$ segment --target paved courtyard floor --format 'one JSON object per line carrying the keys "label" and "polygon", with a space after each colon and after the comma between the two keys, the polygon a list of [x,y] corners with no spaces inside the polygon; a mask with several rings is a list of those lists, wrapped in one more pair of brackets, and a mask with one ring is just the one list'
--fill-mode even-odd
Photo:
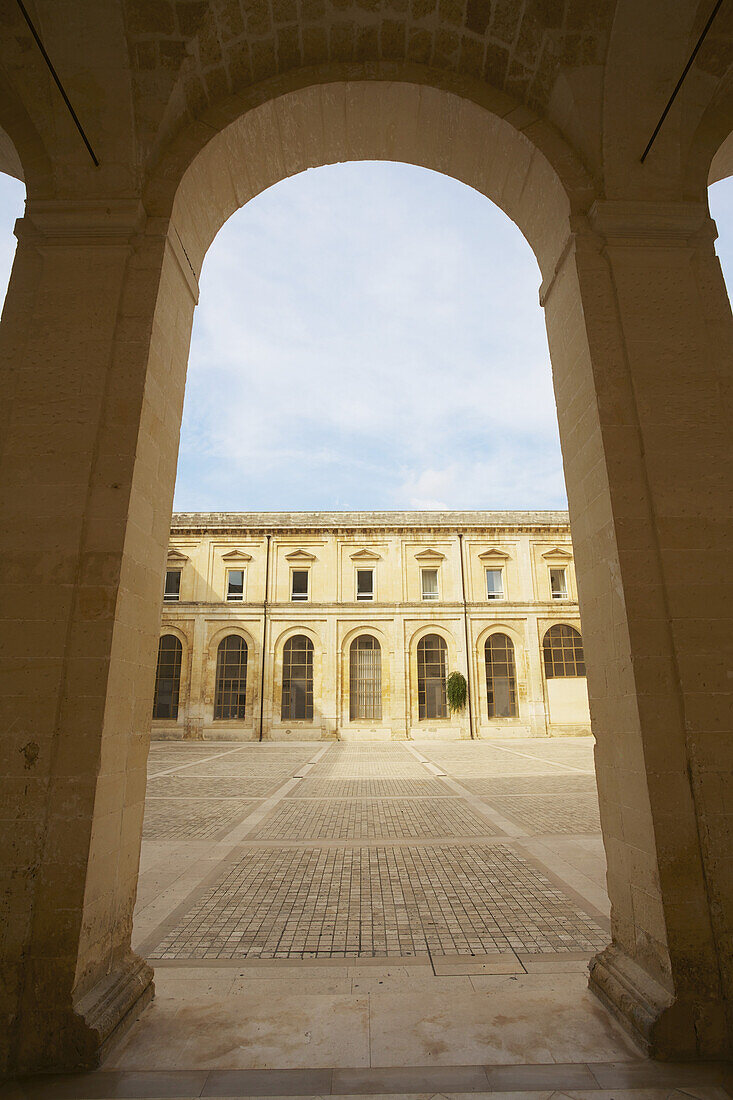
{"label": "paved courtyard floor", "polygon": [[609,940],[608,904],[590,738],[463,742],[375,743],[152,743],[134,946],[156,966],[156,998],[124,1039],[112,1048],[101,1072],[70,1079],[29,1082],[7,1096],[30,1098],[305,1096],[502,1096],[543,1100],[558,1096],[653,1100],[679,1095],[714,1100],[724,1097],[722,1066],[665,1066],[649,1062],[587,990],[587,961]]}

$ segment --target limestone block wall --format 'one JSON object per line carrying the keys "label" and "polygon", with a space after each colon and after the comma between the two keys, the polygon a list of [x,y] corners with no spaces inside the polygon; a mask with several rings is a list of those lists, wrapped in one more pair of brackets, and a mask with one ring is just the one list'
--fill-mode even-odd
{"label": "limestone block wall", "polygon": [[[179,599],[163,602],[161,634],[174,634],[182,644],[178,716],[153,719],[153,737],[234,740],[368,740],[543,736],[589,733],[590,721],[585,677],[546,679],[541,649],[545,632],[557,622],[580,628],[570,532],[566,513],[382,513],[210,514],[174,515],[166,568],[180,573]],[[420,717],[418,649],[421,638],[438,634],[446,646],[446,672],[461,671],[469,682],[470,708],[438,718]],[[284,649],[289,638],[305,635],[313,645],[313,718],[295,720],[281,717]],[[248,648],[244,717],[215,718],[218,648],[224,637],[241,637]],[[351,646],[364,633],[378,644],[381,675],[381,716],[353,718],[350,697]],[[511,638],[515,668],[516,718],[489,715],[485,645],[496,632]],[[566,580],[567,598],[552,597],[549,569],[562,568]],[[359,570],[372,572],[372,599],[359,599],[356,575]],[[229,569],[243,574],[241,599],[227,599]],[[293,599],[293,571],[307,572],[307,599]],[[424,598],[422,573],[426,568],[437,575],[437,598]],[[486,569],[500,574],[501,597],[488,599]]]}

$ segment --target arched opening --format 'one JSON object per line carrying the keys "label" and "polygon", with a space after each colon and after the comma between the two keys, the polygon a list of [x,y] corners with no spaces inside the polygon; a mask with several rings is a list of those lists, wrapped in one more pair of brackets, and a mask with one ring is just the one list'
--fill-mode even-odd
{"label": "arched opening", "polygon": [[281,718],[285,721],[312,721],[314,716],[313,675],[314,645],[306,635],[296,635],[285,642],[283,653],[283,666],[281,696]]}
{"label": "arched opening", "polygon": [[487,709],[489,718],[514,718],[518,715],[516,673],[513,642],[506,634],[498,632],[491,634],[485,643],[485,656],[487,695]]}
{"label": "arched opening", "polygon": [[382,710],[381,647],[378,640],[373,635],[361,634],[350,644],[350,720],[382,720]]}
{"label": "arched opening", "polygon": [[447,665],[447,646],[445,641],[439,634],[429,634],[419,640],[417,648],[418,702],[420,720],[431,720],[448,718],[448,709],[446,693]]}
{"label": "arched opening", "polygon": [[178,716],[178,712],[181,677],[182,643],[175,635],[165,634],[160,638],[156,670],[153,715],[153,719],[169,719],[175,721]]}
{"label": "arched opening", "polygon": [[[140,738],[121,739],[120,731],[144,729],[151,692],[128,689],[151,678],[157,634],[154,611],[164,556],[189,334],[202,259],[213,237],[231,212],[272,183],[309,166],[351,158],[402,159],[455,176],[495,201],[520,225],[540,263],[578,559],[579,589],[590,615],[583,628],[593,670],[604,827],[609,837],[614,908],[613,947],[594,962],[593,985],[657,1050],[698,1052],[696,1024],[709,1011],[721,1022],[720,970],[715,961],[720,907],[706,905],[701,879],[709,854],[702,849],[686,756],[684,707],[664,711],[658,742],[653,688],[660,662],[667,672],[681,644],[663,613],[662,639],[643,614],[642,590],[664,605],[668,546],[655,527],[655,503],[666,502],[660,452],[651,478],[649,409],[661,408],[642,363],[664,359],[646,354],[649,333],[638,288],[681,287],[664,266],[670,253],[689,248],[700,223],[697,210],[669,210],[671,249],[627,244],[651,236],[647,210],[601,201],[579,161],[552,128],[504,103],[466,96],[396,80],[358,80],[305,87],[314,74],[299,75],[296,86],[246,111],[194,154],[213,128],[183,128],[175,150],[164,150],[144,208],[120,212],[119,223],[97,235],[123,241],[119,258],[97,261],[119,297],[92,331],[112,335],[96,359],[109,369],[86,424],[83,497],[90,518],[104,506],[116,539],[100,572],[114,578],[101,600],[86,599],[98,578],[97,530],[84,513],[70,536],[72,573],[84,590],[68,620],[99,607],[109,629],[104,680],[117,705],[110,708],[105,691],[89,697],[88,727],[100,734],[81,745],[87,775],[100,781],[79,785],[82,842],[66,840],[70,865],[89,864],[80,886],[62,977],[63,1013],[93,1045],[150,989],[150,971],[129,950],[129,916],[136,887],[135,858],[140,832],[141,784],[109,783],[97,766],[100,759],[117,761],[118,778],[140,774]],[[677,905],[672,872],[659,840],[667,826],[684,833],[695,906]],[[674,780],[680,784],[672,822],[659,773],[646,769],[649,750],[672,739],[678,751]],[[289,683],[308,704],[307,646],[282,652]],[[88,666],[65,658],[59,699],[84,695]],[[75,270],[100,285],[99,271],[68,260],[68,243],[54,253],[54,287],[64,285],[59,272]],[[38,210],[40,230],[63,240],[68,228]],[[57,324],[70,300],[45,293],[51,324]],[[642,775],[633,806],[624,801],[625,780]],[[96,1026],[111,987],[121,1006]],[[46,335],[40,326],[28,336],[33,358]],[[89,318],[75,330],[58,325],[74,348]],[[87,633],[61,632],[82,649]],[[690,910],[705,911],[707,921],[693,928]],[[679,946],[695,943],[700,967]],[[112,875],[107,840],[112,832],[116,840]],[[721,1051],[722,1024],[707,1049]],[[704,969],[707,983],[684,984]],[[639,637],[654,637],[645,654]],[[105,463],[114,455],[115,481]],[[146,214],[147,236],[138,232]],[[631,480],[640,492],[625,493]]]}
{"label": "arched opening", "polygon": [[248,649],[245,639],[237,635],[229,635],[220,642],[217,652],[216,681],[214,709],[214,719],[244,719],[246,715]]}

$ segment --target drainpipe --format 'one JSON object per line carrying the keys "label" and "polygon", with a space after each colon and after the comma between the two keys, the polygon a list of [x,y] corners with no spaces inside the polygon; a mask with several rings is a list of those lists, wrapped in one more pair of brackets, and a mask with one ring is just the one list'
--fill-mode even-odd
{"label": "drainpipe", "polygon": [[468,710],[469,718],[469,729],[471,739],[475,739],[474,730],[472,700],[471,671],[471,650],[469,646],[469,632],[468,628],[463,549],[463,534],[458,533],[460,557],[463,612],[466,655],[467,662],[466,669]]}
{"label": "drainpipe", "polygon": [[263,623],[262,644],[261,667],[260,704],[259,741],[263,741],[264,698],[265,678],[265,671],[267,636],[267,621],[269,574],[270,537],[269,533],[266,537],[266,568],[263,607]]}

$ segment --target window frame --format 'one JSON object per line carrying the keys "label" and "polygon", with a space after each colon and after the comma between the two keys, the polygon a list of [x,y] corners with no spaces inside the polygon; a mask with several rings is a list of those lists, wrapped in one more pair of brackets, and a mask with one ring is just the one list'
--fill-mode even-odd
{"label": "window frame", "polygon": [[[420,570],[421,592],[421,600],[427,602],[437,602],[441,599],[440,570],[440,566],[421,566]],[[436,582],[436,589],[435,594],[426,594],[425,589],[424,578],[427,573],[431,573],[435,574]]]}
{"label": "window frame", "polygon": [[[171,568],[166,568],[164,582],[163,603],[180,602],[180,595],[182,575],[182,567],[173,567]],[[177,575],[178,579],[177,590],[173,593],[169,593],[168,588],[168,578],[173,575]]]}
{"label": "window frame", "polygon": [[[490,567],[485,567],[485,588],[487,601],[502,600],[506,598],[504,579],[504,568],[501,566],[497,567],[494,566]],[[488,583],[488,576],[491,572],[499,575],[500,591],[495,594],[489,592]]]}
{"label": "window frame", "polygon": [[[226,569],[225,584],[226,590],[225,597],[227,602],[243,602],[245,594],[245,568],[232,567]],[[233,573],[239,573],[241,576],[241,594],[232,594],[230,590],[230,579]]]}
{"label": "window frame", "polygon": [[[282,670],[280,700],[280,719],[281,723],[306,722],[310,723],[314,721],[315,670],[315,647],[312,639],[305,634],[295,634],[287,638],[283,646],[282,657]],[[304,706],[305,716],[293,715],[292,669],[294,665],[305,669],[305,675],[296,678],[296,681],[305,684],[304,694],[305,702]],[[305,659],[295,662],[292,658],[293,652],[306,654]],[[307,643],[296,651],[293,643],[301,638]],[[286,714],[286,690],[288,698]]]}
{"label": "window frame", "polygon": [[[448,673],[448,665],[449,657],[448,644],[443,636],[434,631],[422,636],[418,641],[416,648],[418,722],[441,722],[450,720],[450,712],[448,707],[446,686]],[[428,682],[442,681],[442,700],[439,714],[432,715],[428,714],[430,696],[428,692]],[[440,644],[433,646],[434,650],[440,654],[439,660],[428,661],[425,655],[428,641],[436,638]],[[442,676],[427,676],[427,666],[438,664],[442,666]]]}
{"label": "window frame", "polygon": [[[310,576],[310,568],[306,567],[298,566],[290,568],[290,602],[309,602],[311,593]],[[304,594],[296,594],[293,587],[295,574],[303,574],[306,578],[306,589]]]}
{"label": "window frame", "polygon": [[[484,644],[484,663],[486,690],[487,718],[493,721],[511,721],[519,718],[519,709],[516,652],[514,641],[506,631],[494,630],[486,638]],[[509,694],[511,714],[496,714],[496,681],[501,678],[505,679],[509,686]],[[506,670],[502,677],[498,677],[495,666],[504,666]],[[502,638],[502,650],[495,644]]]}
{"label": "window frame", "polygon": [[[548,566],[549,572],[550,595],[552,600],[566,600],[570,599],[570,593],[568,567],[564,565],[562,566]],[[553,587],[553,573],[562,574],[564,592],[556,594]]]}
{"label": "window frame", "polygon": [[[363,633],[353,639],[349,647],[349,722],[381,722],[383,713],[382,700],[382,647],[378,639],[373,634]],[[372,659],[371,680],[367,680],[357,656],[358,652],[369,652],[377,655]],[[371,644],[367,645],[361,644],[367,638]],[[370,713],[356,713],[362,710]]]}
{"label": "window frame", "polygon": [[[233,633],[225,635],[218,643],[215,671],[213,721],[244,721],[247,717],[247,702],[249,647],[246,639],[239,634]],[[239,676],[224,676],[225,669],[233,667],[233,662],[226,659],[236,647],[239,657],[238,664]],[[225,684],[232,685],[236,683],[240,685],[236,692],[237,703],[233,704],[231,699],[225,703],[224,696],[232,696],[236,693],[233,685],[225,688]],[[228,646],[232,638],[239,643],[238,647]],[[226,709],[228,713],[221,713]],[[230,713],[233,709],[237,713]]]}
{"label": "window frame", "polygon": [[[152,719],[156,721],[162,721],[177,722],[180,703],[183,646],[180,638],[169,630],[165,633],[160,635],[159,640],[155,679]],[[162,679],[170,680],[172,684],[169,708],[171,713],[162,716],[157,713],[160,705],[160,684]],[[171,638],[176,644],[167,650],[173,655],[171,661],[169,662],[172,674],[161,678],[161,658],[164,652],[163,641]]]}
{"label": "window frame", "polygon": [[[367,567],[357,566],[355,572],[355,596],[356,602],[374,602],[376,585],[375,571],[374,567]],[[369,574],[371,577],[371,591],[367,594],[360,594],[359,587],[359,574]]]}
{"label": "window frame", "polygon": [[[556,623],[546,629],[542,639],[542,656],[545,679],[585,678],[587,674],[581,630],[568,623]],[[569,667],[573,671],[566,671]]]}

